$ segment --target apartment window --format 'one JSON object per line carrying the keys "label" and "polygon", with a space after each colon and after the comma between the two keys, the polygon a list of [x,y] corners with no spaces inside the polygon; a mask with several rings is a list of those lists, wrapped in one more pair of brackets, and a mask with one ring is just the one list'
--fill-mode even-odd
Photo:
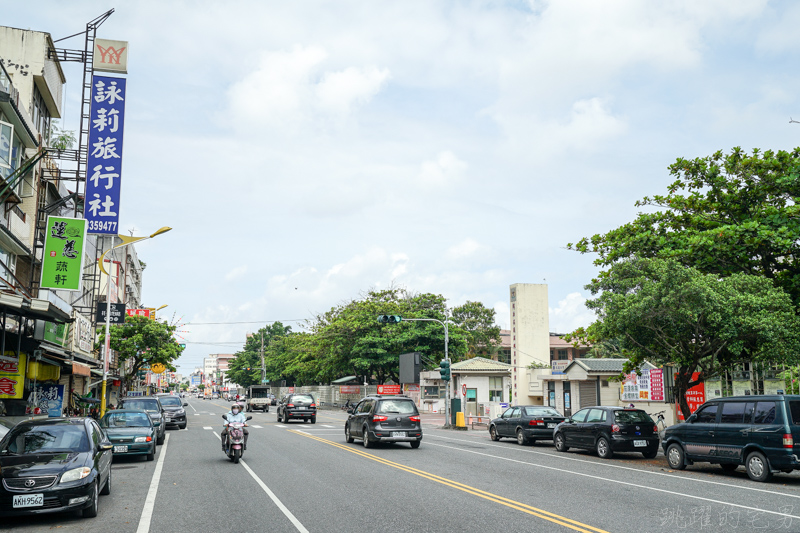
{"label": "apartment window", "polygon": [[503,377],[489,376],[489,401],[502,402],[503,400]]}
{"label": "apartment window", "polygon": [[558,359],[561,360],[567,360],[569,359],[568,354],[568,350],[566,349],[559,349],[558,352]]}
{"label": "apartment window", "polygon": [[[0,122],[0,168],[11,170],[12,166],[12,154],[13,132],[13,125],[4,122]],[[3,176],[6,177],[8,174],[4,172]]]}

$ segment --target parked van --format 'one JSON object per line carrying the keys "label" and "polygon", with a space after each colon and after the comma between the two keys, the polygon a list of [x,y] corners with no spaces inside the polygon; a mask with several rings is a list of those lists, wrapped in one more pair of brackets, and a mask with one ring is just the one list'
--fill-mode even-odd
{"label": "parked van", "polygon": [[800,467],[800,395],[769,395],[765,396],[742,396],[713,399],[705,403],[683,423],[666,428],[662,444],[670,468],[681,470],[695,462],[707,462],[720,465],[724,471],[733,471],[743,464],[749,477],[755,481],[768,481],[773,473],[781,471],[788,473]]}

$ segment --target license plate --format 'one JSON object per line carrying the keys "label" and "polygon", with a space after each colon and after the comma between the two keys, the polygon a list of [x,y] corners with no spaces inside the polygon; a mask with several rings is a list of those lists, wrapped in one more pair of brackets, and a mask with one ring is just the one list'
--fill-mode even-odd
{"label": "license plate", "polygon": [[43,505],[43,494],[38,494],[14,495],[13,500],[13,508],[38,507]]}
{"label": "license plate", "polygon": [[118,446],[114,446],[113,451],[115,453],[124,453],[128,451],[128,446],[126,445],[116,445]]}
{"label": "license plate", "polygon": [[406,437],[406,432],[402,431],[393,431],[395,432],[391,432],[391,437],[395,437],[402,438]]}
{"label": "license plate", "polygon": [[637,447],[646,447],[647,445],[647,441],[643,440],[634,440],[634,446]]}
{"label": "license plate", "polygon": [[555,428],[557,424],[555,423],[547,423],[547,428]]}
{"label": "license plate", "polygon": [[306,410],[306,407],[297,407],[298,410]]}

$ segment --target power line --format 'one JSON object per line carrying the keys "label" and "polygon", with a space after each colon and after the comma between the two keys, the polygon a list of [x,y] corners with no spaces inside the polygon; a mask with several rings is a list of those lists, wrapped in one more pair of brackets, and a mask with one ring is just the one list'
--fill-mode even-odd
{"label": "power line", "polygon": [[183,325],[217,325],[240,324],[259,324],[279,322],[299,322],[307,320],[305,319],[283,319],[285,320],[259,321],[247,321],[225,322],[188,322]]}

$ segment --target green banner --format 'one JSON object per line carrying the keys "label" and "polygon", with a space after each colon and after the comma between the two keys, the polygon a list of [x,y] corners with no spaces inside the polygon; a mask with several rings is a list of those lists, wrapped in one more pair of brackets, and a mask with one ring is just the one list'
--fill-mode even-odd
{"label": "green banner", "polygon": [[58,217],[48,217],[47,222],[42,270],[41,287],[65,290],[81,290],[81,275],[83,266],[84,248],[86,240],[86,220],[82,219]]}

